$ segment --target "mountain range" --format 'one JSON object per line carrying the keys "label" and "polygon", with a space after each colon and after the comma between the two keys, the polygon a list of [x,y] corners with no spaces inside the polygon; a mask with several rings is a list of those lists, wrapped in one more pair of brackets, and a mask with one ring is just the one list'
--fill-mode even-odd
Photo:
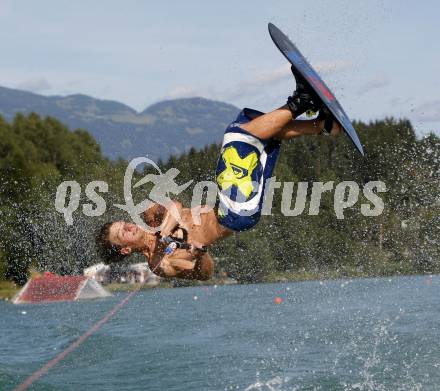
{"label": "mountain range", "polygon": [[65,96],[45,96],[25,91],[0,87],[0,115],[10,122],[17,113],[27,114],[34,112],[42,116],[50,116],[54,117],[72,129],[80,128],[88,131],[99,143],[104,154],[112,160],[121,157],[128,160],[138,156],[145,156],[155,160],[166,159],[171,155],[179,155],[192,147],[199,148],[214,142],[220,142],[225,128],[236,116],[239,111],[237,107],[226,103],[202,98],[190,98],[162,101],[152,105],[139,113],[125,104],[115,101],[103,100],[80,94]]}

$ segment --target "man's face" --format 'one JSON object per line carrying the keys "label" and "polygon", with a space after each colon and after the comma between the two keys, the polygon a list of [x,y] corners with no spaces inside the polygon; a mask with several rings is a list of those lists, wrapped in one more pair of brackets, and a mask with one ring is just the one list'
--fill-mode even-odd
{"label": "man's face", "polygon": [[122,221],[117,221],[112,224],[110,228],[109,235],[109,239],[112,244],[117,245],[124,247],[134,247],[142,245],[142,241],[144,234],[143,230],[138,226],[134,224],[129,223]]}

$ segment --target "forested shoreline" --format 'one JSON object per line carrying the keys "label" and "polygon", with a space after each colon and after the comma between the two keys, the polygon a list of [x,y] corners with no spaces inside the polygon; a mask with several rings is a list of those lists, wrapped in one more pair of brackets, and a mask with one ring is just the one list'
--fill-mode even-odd
{"label": "forested shoreline", "polygon": [[[354,124],[368,156],[362,159],[346,137],[332,138],[316,136],[295,140],[284,144],[274,174],[279,182],[330,182],[355,181],[362,188],[368,181],[383,181],[388,191],[380,194],[386,208],[379,217],[366,217],[361,214],[362,193],[357,204],[345,210],[345,219],[337,219],[333,207],[334,192],[323,193],[319,216],[308,216],[308,204],[301,215],[293,217],[283,216],[280,209],[282,189],[276,190],[271,216],[264,216],[256,227],[250,231],[237,234],[213,246],[212,251],[217,263],[217,271],[222,270],[242,282],[254,282],[286,277],[291,279],[313,276],[329,277],[349,275],[372,276],[440,272],[440,249],[437,241],[440,236],[440,203],[439,199],[440,155],[440,139],[433,134],[418,140],[410,121],[390,118],[366,124],[359,121]],[[0,280],[12,280],[23,285],[31,270],[47,270],[63,274],[80,274],[83,268],[100,261],[97,255],[94,240],[96,230],[104,221],[129,217],[112,205],[123,202],[123,177],[128,162],[106,160],[95,140],[84,130],[71,131],[54,118],[42,118],[35,114],[25,116],[18,114],[10,124],[0,117],[0,235]],[[81,186],[83,203],[85,186],[92,180],[101,180],[109,183],[109,192],[103,195],[107,203],[107,212],[101,217],[85,217],[80,208],[74,213],[74,224],[70,227],[54,208],[56,187],[64,180],[76,180]],[[176,181],[181,184],[190,181],[213,180],[219,145],[211,145],[159,163],[164,171],[174,166],[181,171]],[[189,205],[192,193],[190,186],[179,198],[185,205]],[[143,197],[140,190],[135,197]]]}

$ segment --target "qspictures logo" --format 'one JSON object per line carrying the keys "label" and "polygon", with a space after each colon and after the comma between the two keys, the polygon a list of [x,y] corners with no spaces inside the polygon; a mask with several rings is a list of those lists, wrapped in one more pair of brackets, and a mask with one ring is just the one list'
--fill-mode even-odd
{"label": "qspictures logo", "polygon": [[[306,213],[311,216],[319,215],[322,196],[325,192],[333,192],[333,209],[337,219],[344,219],[344,211],[349,208],[353,208],[358,204],[361,193],[368,203],[361,203],[357,206],[363,216],[374,217],[381,215],[384,210],[384,203],[379,194],[387,191],[385,183],[381,181],[371,181],[361,186],[353,181],[344,181],[337,183],[333,181],[323,182],[278,182],[274,176],[264,182],[264,193],[260,209],[262,215],[272,215],[274,208],[274,196],[277,189],[282,192],[280,210],[284,216],[298,216]],[[180,172],[177,168],[171,168],[164,173],[155,162],[145,157],[139,157],[132,160],[125,171],[123,188],[124,204],[113,204],[113,206],[126,212],[134,223],[145,229],[159,231],[160,227],[154,228],[147,225],[142,218],[143,213],[155,204],[163,205],[179,222],[180,216],[172,200],[194,183],[193,179],[181,185],[177,184],[177,178]],[[251,181],[249,175],[243,172],[238,165],[231,163],[227,172],[218,179],[221,188],[213,181],[203,181],[195,183],[192,190],[191,211],[195,224],[200,224],[200,214],[214,208],[218,194],[228,198],[236,186],[235,192],[242,193],[243,200],[247,200],[254,190],[261,188],[262,184]],[[87,184],[84,190],[87,201],[80,206],[82,189],[78,181],[64,181],[57,188],[55,200],[55,209],[63,215],[67,225],[74,225],[73,213],[81,207],[83,214],[90,217],[103,215],[107,209],[107,203],[103,195],[109,191],[108,183],[101,181],[92,181]],[[152,184],[144,200],[134,205],[132,190],[142,187],[148,183]],[[148,165],[154,168],[156,173],[148,173],[140,180],[133,184],[133,178],[136,168],[141,165]],[[251,210],[243,210],[243,215],[249,215],[256,212]],[[306,208],[309,191],[310,195],[307,212]],[[293,197],[296,186],[296,197],[293,203]]]}

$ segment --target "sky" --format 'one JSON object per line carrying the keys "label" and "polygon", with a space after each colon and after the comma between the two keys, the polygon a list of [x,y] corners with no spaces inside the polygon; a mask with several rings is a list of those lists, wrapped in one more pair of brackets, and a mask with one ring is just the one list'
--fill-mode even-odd
{"label": "sky", "polygon": [[286,61],[273,44],[267,30],[267,22],[272,22],[288,35],[330,86],[351,119],[369,121],[389,116],[409,118],[420,135],[433,131],[440,134],[440,24],[438,20],[440,2],[433,0],[415,2],[407,0],[343,0],[305,1],[283,0],[162,1],[112,0],[101,1],[31,0],[0,0],[0,85],[47,95],[85,94],[101,99],[117,100],[139,111],[160,100],[198,96],[266,111],[283,104],[295,85]]}

